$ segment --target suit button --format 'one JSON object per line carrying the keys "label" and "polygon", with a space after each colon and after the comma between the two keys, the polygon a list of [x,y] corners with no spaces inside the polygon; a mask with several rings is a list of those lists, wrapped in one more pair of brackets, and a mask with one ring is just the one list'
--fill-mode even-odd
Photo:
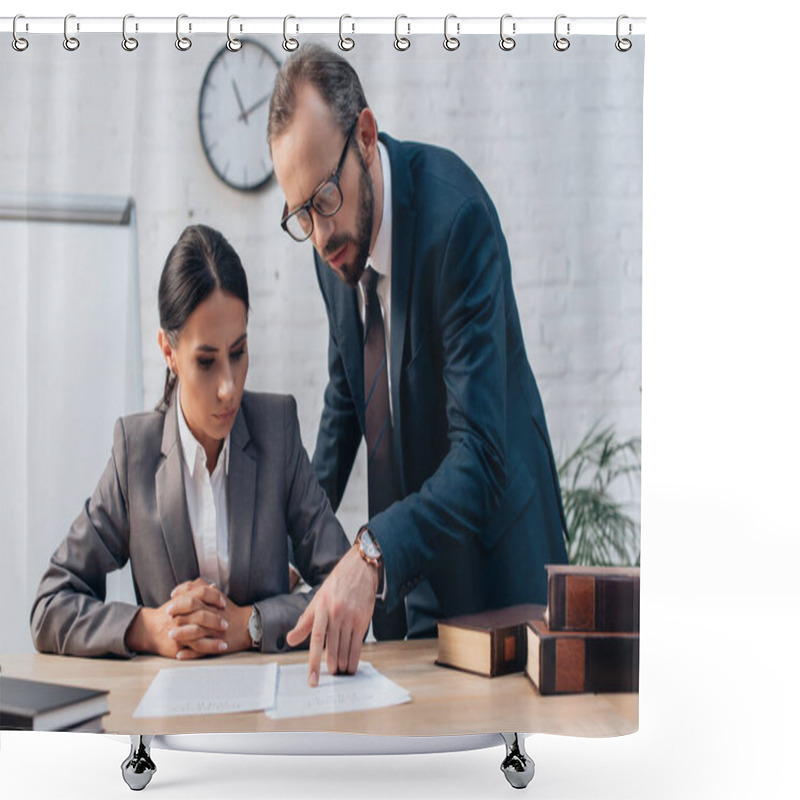
{"label": "suit button", "polygon": [[286,647],[286,642],[285,637],[282,635],[278,637],[276,643],[276,647],[278,651],[283,651]]}

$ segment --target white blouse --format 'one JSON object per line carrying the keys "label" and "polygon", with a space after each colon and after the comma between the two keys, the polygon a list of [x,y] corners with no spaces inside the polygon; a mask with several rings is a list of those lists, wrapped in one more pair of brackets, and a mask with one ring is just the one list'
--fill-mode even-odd
{"label": "white blouse", "polygon": [[185,419],[180,402],[180,382],[176,389],[176,400],[178,404],[178,425],[183,454],[183,476],[189,518],[201,577],[216,584],[227,596],[229,589],[229,547],[227,485],[230,445],[230,433],[225,439],[213,473],[209,475],[205,450],[191,432]]}

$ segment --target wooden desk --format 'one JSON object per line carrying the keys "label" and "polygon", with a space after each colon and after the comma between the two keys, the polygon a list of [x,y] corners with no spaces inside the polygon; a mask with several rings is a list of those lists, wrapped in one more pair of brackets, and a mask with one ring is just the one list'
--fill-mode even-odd
{"label": "wooden desk", "polygon": [[[589,694],[542,697],[523,673],[488,679],[435,665],[437,642],[433,640],[365,644],[361,658],[410,692],[413,702],[387,708],[274,721],[261,712],[218,715],[132,719],[132,714],[159,669],[181,669],[185,663],[147,655],[129,660],[91,659],[35,654],[0,656],[3,675],[109,690],[110,714],[103,719],[106,732],[124,734],[158,734],[278,731],[311,731],[384,735],[444,735],[497,733],[503,731],[558,734],[587,737],[607,737],[632,733],[638,729],[638,694]],[[270,656],[253,653],[239,653],[215,658],[187,662],[190,666],[269,663],[288,664],[306,662],[307,652]]]}

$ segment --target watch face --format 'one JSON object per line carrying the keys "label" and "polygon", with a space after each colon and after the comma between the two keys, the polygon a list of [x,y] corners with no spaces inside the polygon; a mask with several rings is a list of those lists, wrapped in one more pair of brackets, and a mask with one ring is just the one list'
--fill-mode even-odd
{"label": "watch face", "polygon": [[262,622],[260,614],[254,606],[248,624],[248,632],[254,643],[260,643],[263,631],[262,626]]}
{"label": "watch face", "polygon": [[378,559],[381,557],[381,553],[376,544],[371,534],[368,530],[364,530],[361,536],[360,545],[363,553],[371,559]]}
{"label": "watch face", "polygon": [[242,38],[242,48],[234,53],[223,47],[209,65],[201,89],[199,105],[199,126],[204,151],[213,170],[227,185],[240,190],[253,190],[263,187],[273,175],[273,169],[266,137],[269,104],[279,63],[265,47],[254,41]]}

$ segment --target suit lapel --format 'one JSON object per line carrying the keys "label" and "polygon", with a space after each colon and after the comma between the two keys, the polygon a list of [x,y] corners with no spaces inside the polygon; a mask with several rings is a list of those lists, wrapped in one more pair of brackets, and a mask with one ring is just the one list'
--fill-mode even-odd
{"label": "suit lapel", "polygon": [[162,533],[175,580],[175,585],[195,579],[200,574],[194,546],[188,514],[182,470],[183,466],[177,422],[177,406],[174,402],[165,413],[161,450],[163,457],[155,475],[156,489],[156,500]]}
{"label": "suit lapel", "polygon": [[392,246],[391,355],[391,385],[393,420],[393,438],[394,450],[403,496],[406,492],[404,477],[402,437],[402,409],[400,401],[401,370],[405,345],[410,290],[412,281],[415,216],[411,203],[413,190],[409,168],[397,142],[384,134],[379,137],[386,147],[389,154],[392,173]]}
{"label": "suit lapel", "polygon": [[229,563],[230,567],[229,594],[234,601],[241,604],[248,595],[248,587],[251,570],[251,559],[254,530],[253,529],[256,495],[257,464],[255,458],[245,450],[250,438],[243,410],[239,409],[231,434],[228,485],[229,533]]}

